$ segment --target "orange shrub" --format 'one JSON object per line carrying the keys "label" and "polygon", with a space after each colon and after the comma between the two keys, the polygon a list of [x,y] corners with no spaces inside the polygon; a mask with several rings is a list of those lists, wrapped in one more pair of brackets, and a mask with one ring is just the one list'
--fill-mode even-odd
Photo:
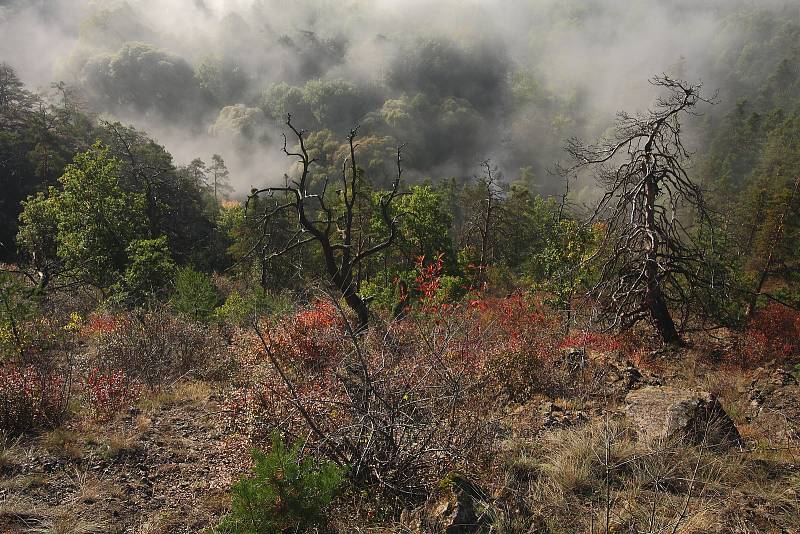
{"label": "orange shrub", "polygon": [[308,369],[320,369],[327,368],[336,363],[337,357],[341,355],[343,347],[344,323],[334,305],[329,302],[319,300],[280,323],[266,334],[269,345],[283,361]]}

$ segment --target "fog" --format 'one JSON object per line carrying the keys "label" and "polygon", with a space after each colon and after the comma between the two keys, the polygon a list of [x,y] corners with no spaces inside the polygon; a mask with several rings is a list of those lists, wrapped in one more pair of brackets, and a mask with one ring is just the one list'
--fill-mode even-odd
{"label": "fog", "polygon": [[366,133],[410,145],[408,161],[412,176],[465,176],[476,172],[479,160],[491,156],[511,179],[524,167],[532,168],[546,192],[558,188],[544,172],[562,156],[560,148],[568,136],[595,137],[610,128],[617,110],[638,111],[650,106],[655,96],[647,79],[663,71],[693,81],[702,80],[709,94],[720,88],[721,111],[732,97],[728,92],[733,68],[752,68],[724,54],[737,49],[740,29],[737,16],[750,10],[775,10],[797,18],[800,10],[794,0],[405,0],[93,0],[0,1],[0,60],[11,64],[28,85],[46,90],[52,82],[62,80],[81,90],[88,109],[142,128],[168,148],[179,164],[220,152],[229,164],[232,180],[240,191],[279,178],[288,165],[280,153],[283,112],[290,111],[310,130],[329,128],[341,140],[353,122],[363,123]]}

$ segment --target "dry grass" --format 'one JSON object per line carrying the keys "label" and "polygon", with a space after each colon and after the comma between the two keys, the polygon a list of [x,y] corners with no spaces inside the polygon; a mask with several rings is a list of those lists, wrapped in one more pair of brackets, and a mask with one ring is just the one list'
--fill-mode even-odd
{"label": "dry grass", "polygon": [[190,382],[178,382],[167,387],[159,390],[150,395],[143,398],[139,401],[139,408],[144,412],[149,414],[167,407],[178,405],[191,404],[203,404],[207,402],[213,391],[212,385],[202,381],[192,381]]}
{"label": "dry grass", "polygon": [[32,499],[28,498],[13,493],[0,501],[0,528],[10,530],[11,528],[20,529],[24,529],[28,531],[41,526],[45,523],[47,516],[44,510]]}
{"label": "dry grass", "polygon": [[79,434],[74,431],[63,428],[57,428],[42,435],[40,441],[42,447],[52,454],[62,457],[78,460],[82,458],[84,454],[84,441]]}
{"label": "dry grass", "polygon": [[34,473],[3,479],[0,483],[0,489],[6,490],[7,494],[20,494],[24,492],[34,490],[46,485],[50,481],[50,477],[43,473]]}
{"label": "dry grass", "polygon": [[5,532],[26,532],[32,534],[105,534],[111,530],[110,522],[92,517],[84,510],[83,512],[72,507],[45,508],[33,499],[17,495],[13,495],[0,501],[0,528]]}
{"label": "dry grass", "polygon": [[26,455],[25,451],[21,445],[21,438],[11,439],[4,436],[0,436],[0,472],[5,472],[12,471],[21,465]]}
{"label": "dry grass", "polygon": [[225,493],[213,491],[207,494],[198,500],[193,515],[189,517],[176,511],[165,510],[151,516],[136,530],[140,534],[154,534],[186,532],[209,532],[203,527],[217,523],[220,519],[229,510],[229,496]]}
{"label": "dry grass", "polygon": [[719,453],[707,447],[677,443],[639,443],[623,420],[599,421],[581,428],[558,431],[548,436],[539,448],[518,444],[507,449],[505,487],[498,492],[502,497],[495,505],[502,510],[502,518],[496,527],[499,532],[628,532],[705,533],[734,531],[739,526],[749,524],[751,528],[742,532],[780,531],[781,527],[800,524],[800,476],[791,474],[791,465],[777,460],[765,463],[760,452],[735,450]]}
{"label": "dry grass", "polygon": [[114,432],[95,442],[96,449],[101,458],[107,461],[112,461],[136,450],[138,446],[137,443],[137,436],[118,432]]}

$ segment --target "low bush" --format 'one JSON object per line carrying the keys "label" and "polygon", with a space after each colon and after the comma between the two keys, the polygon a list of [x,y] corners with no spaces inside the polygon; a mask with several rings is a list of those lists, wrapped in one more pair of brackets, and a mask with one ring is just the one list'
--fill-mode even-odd
{"label": "low bush", "polygon": [[171,314],[167,307],[158,307],[145,312],[119,314],[111,320],[98,320],[95,341],[97,348],[94,366],[106,375],[122,370],[128,378],[153,388],[167,381],[192,373],[202,377],[221,361],[219,346],[215,346],[215,338],[209,334],[206,328]]}
{"label": "low bush", "polygon": [[91,370],[86,380],[85,390],[87,399],[97,418],[103,420],[109,419],[118,412],[134,404],[139,397],[141,388],[130,380],[122,369],[106,373],[97,368]]}
{"label": "low bush", "polygon": [[223,304],[216,308],[214,312],[214,318],[230,326],[243,327],[251,324],[253,320],[264,315],[273,316],[288,315],[293,306],[290,299],[284,295],[267,292],[260,288],[256,288],[248,292],[241,293],[237,290],[232,290]]}
{"label": "low bush", "polygon": [[58,426],[66,417],[71,391],[71,382],[68,376],[53,370],[45,371],[32,365],[22,366],[7,363],[0,368],[0,430],[13,435],[32,431],[46,427],[52,428]]}
{"label": "low bush", "polygon": [[754,315],[737,341],[735,351],[729,358],[734,364],[745,367],[755,367],[770,361],[780,364],[795,357],[800,357],[800,312],[778,304],[771,304],[765,308],[759,311]]}
{"label": "low bush", "polygon": [[346,345],[343,319],[332,303],[323,301],[315,301],[310,305],[285,319],[269,330],[267,335],[270,348],[282,360],[303,369],[314,369],[319,370],[328,369],[339,361]]}
{"label": "low bush", "polygon": [[467,470],[485,458],[497,428],[487,414],[505,400],[549,388],[560,380],[555,371],[558,317],[518,295],[502,298],[487,298],[475,293],[470,298],[454,302],[441,293],[438,263],[421,273],[414,290],[417,297],[403,319],[369,329],[365,335],[352,335],[334,303],[319,302],[278,325],[261,324],[261,340],[252,345],[255,355],[249,360],[262,363],[245,386],[230,393],[229,412],[234,423],[250,434],[256,442],[275,428],[290,436],[307,437],[309,448],[321,456],[349,467],[349,475],[358,486],[369,487],[397,507],[423,500],[431,486],[452,470]]}
{"label": "low bush", "polygon": [[128,306],[141,305],[149,299],[163,296],[166,289],[175,274],[175,265],[171,257],[166,236],[155,239],[145,240],[135,240],[130,243],[126,250],[129,259],[129,263],[122,277],[112,288],[112,301]]}
{"label": "low bush", "polygon": [[300,443],[288,449],[279,436],[274,433],[270,452],[266,453],[256,450],[252,453],[254,463],[252,475],[242,479],[232,486],[233,497],[231,513],[214,530],[223,533],[253,533],[264,534],[292,532],[301,534],[326,525],[325,511],[333,500],[343,481],[343,470],[331,462],[314,463],[311,459],[301,460],[299,456]]}
{"label": "low bush", "polygon": [[196,270],[191,267],[185,267],[177,271],[175,279],[175,287],[170,301],[174,309],[196,321],[209,321],[213,316],[214,311],[221,303],[221,298],[210,276]]}

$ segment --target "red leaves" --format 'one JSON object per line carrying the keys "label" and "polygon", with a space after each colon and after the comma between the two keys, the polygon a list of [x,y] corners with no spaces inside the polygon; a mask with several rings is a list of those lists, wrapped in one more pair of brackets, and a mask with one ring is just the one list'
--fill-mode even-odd
{"label": "red leaves", "polygon": [[623,343],[619,336],[604,333],[586,331],[569,335],[562,340],[558,347],[560,349],[572,347],[581,347],[588,350],[605,351],[612,351],[625,349]]}
{"label": "red leaves", "polygon": [[55,374],[42,372],[33,366],[20,367],[12,363],[0,368],[0,429],[14,433],[28,431],[43,425],[56,424],[63,414],[69,394],[69,389],[63,377]]}
{"label": "red leaves", "polygon": [[308,308],[297,313],[292,317],[282,322],[267,335],[270,346],[283,361],[287,361],[307,369],[317,369],[329,367],[341,352],[342,342],[344,331],[342,320],[334,306],[330,302],[316,301]]}
{"label": "red leaves", "polygon": [[778,304],[771,304],[756,313],[747,326],[738,343],[738,353],[731,358],[734,362],[744,367],[754,367],[770,361],[780,363],[794,356],[800,356],[800,312]]}
{"label": "red leaves", "polygon": [[109,315],[92,315],[83,327],[81,333],[86,337],[90,337],[105,334],[112,332],[118,328],[119,322],[116,317]]}
{"label": "red leaves", "polygon": [[98,418],[105,420],[109,419],[118,412],[130,406],[138,399],[142,389],[128,379],[125,371],[121,369],[105,373],[97,368],[93,368],[87,378],[86,383],[86,394]]}
{"label": "red leaves", "polygon": [[425,265],[425,257],[421,256],[416,259],[416,265],[417,275],[415,279],[415,286],[420,295],[419,299],[422,311],[435,312],[443,308],[448,308],[447,304],[439,303],[437,298],[441,286],[441,282],[443,267],[443,254],[438,254],[432,263]]}

